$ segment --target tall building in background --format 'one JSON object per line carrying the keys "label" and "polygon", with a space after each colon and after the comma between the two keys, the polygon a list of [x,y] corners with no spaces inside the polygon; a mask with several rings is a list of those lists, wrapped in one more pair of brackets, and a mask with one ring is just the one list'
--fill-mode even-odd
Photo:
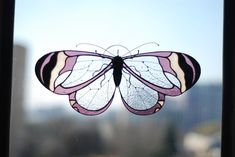
{"label": "tall building in background", "polygon": [[222,110],[222,85],[220,84],[206,84],[208,85],[203,85],[197,86],[192,90],[189,92],[188,97],[188,101],[187,103],[188,105],[185,112],[184,113],[184,117],[185,125],[186,129],[190,129],[198,125],[212,122],[216,122],[220,124],[222,115],[221,116]]}
{"label": "tall building in background", "polygon": [[17,157],[17,154],[19,154],[20,148],[22,145],[22,140],[24,132],[23,130],[24,126],[24,94],[25,86],[24,88],[25,82],[25,78],[26,58],[26,49],[24,46],[18,45],[14,45],[13,54],[13,63],[12,84],[12,91],[11,110],[10,131],[10,157]]}

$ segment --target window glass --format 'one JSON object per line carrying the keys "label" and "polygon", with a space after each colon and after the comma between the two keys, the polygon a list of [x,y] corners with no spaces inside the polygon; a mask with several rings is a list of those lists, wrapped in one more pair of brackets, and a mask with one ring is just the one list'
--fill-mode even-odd
{"label": "window glass", "polygon": [[[154,156],[169,157],[176,156],[187,157],[191,156],[216,157],[220,156],[221,130],[222,68],[222,42],[223,2],[218,0],[173,1],[169,0],[161,1],[104,0],[98,1],[82,0],[62,1],[54,0],[48,1],[44,0],[38,1],[17,0],[15,8],[14,51],[13,65],[11,127],[10,156],[19,157],[50,157],[54,156],[61,157],[67,156],[86,157],[110,156],[114,157],[129,156],[141,157],[146,156]],[[159,43],[150,46],[151,51],[175,51],[185,53],[193,57],[201,64],[201,75],[197,84],[184,94],[176,97],[167,96],[163,108],[155,114],[147,116],[140,116],[130,113],[123,104],[117,89],[112,105],[102,114],[95,116],[87,116],[80,114],[72,109],[69,103],[68,96],[55,94],[44,88],[35,75],[35,65],[38,59],[47,53],[60,50],[79,50],[79,43],[88,43],[100,46],[105,49],[112,45],[118,44],[122,45],[130,50],[146,42],[154,42]],[[121,55],[126,49],[122,47],[112,47],[112,53]],[[81,50],[87,50],[92,46],[90,45]]]}

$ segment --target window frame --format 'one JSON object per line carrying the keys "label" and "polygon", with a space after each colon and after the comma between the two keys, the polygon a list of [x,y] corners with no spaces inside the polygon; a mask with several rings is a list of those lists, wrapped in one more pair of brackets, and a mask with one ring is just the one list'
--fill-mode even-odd
{"label": "window frame", "polygon": [[235,148],[234,150],[235,142],[235,133],[234,135],[235,127],[235,123],[234,125],[235,119],[235,85],[235,44],[234,46],[235,40],[235,29],[234,16],[233,16],[235,12],[235,2],[231,0],[228,0],[224,1],[224,20],[223,41],[223,88],[222,115],[222,130],[221,153],[221,157],[231,156],[235,156]]}
{"label": "window frame", "polygon": [[1,145],[0,149],[1,147],[0,153],[1,151],[1,156],[5,156],[5,157],[9,156],[9,142],[10,120],[10,111],[11,99],[12,67],[12,59],[13,43],[13,39],[14,11],[15,1],[13,0],[1,0],[0,3],[0,76],[1,88],[2,90],[0,96],[0,103],[1,107],[0,111],[1,121],[1,133],[0,137]]}
{"label": "window frame", "polygon": [[[235,46],[235,25],[233,16],[235,12],[235,2],[231,0],[225,0],[224,3],[224,19],[223,42],[223,90],[222,113],[222,130],[221,153],[221,157],[235,156],[235,149],[233,149],[235,141],[235,123],[235,101],[234,97],[235,91]],[[0,112],[1,120],[1,151],[1,156],[9,156],[9,148],[10,114],[11,97],[12,69],[12,58],[13,46],[14,16],[15,0],[1,0],[0,3],[0,75],[1,89],[3,90],[0,95],[0,100],[1,108]]]}

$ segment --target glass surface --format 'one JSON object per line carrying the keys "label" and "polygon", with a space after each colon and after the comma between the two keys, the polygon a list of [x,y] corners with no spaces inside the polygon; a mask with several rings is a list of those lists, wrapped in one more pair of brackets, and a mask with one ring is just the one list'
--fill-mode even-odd
{"label": "glass surface", "polygon": [[[47,0],[35,1],[17,0],[15,10],[14,50],[13,67],[11,127],[10,152],[10,157],[62,157],[66,156],[77,157],[132,157],[152,157],[156,156],[167,157],[193,157],[220,157],[220,152],[222,81],[222,46],[223,4],[220,0],[178,1],[167,0],[163,1],[134,1],[129,0],[109,1],[89,1],[75,0],[69,1]],[[201,64],[201,75],[197,84],[181,96],[173,97],[166,97],[165,106],[158,112],[149,116],[140,116],[130,113],[121,102],[120,95],[116,92],[115,98],[108,110],[97,116],[88,116],[82,115],[72,109],[69,103],[68,96],[54,94],[42,86],[36,77],[34,69],[38,59],[47,53],[60,50],[78,50],[77,43],[90,43],[106,48],[115,44],[121,44],[130,50],[146,42],[155,42],[159,44],[151,47],[152,51],[168,50],[186,53],[195,58]],[[114,47],[113,54],[124,53]]]}

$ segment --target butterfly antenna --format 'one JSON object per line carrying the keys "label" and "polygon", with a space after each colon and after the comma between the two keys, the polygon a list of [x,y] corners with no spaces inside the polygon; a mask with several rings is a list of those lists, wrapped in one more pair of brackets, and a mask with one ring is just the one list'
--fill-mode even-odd
{"label": "butterfly antenna", "polygon": [[[155,42],[149,42],[142,44],[134,48],[125,54],[124,55],[124,56],[128,54],[128,53],[132,54],[130,53],[137,49],[145,45],[154,44],[158,46],[159,46],[159,44]],[[138,53],[139,55],[139,51],[138,49]]]}
{"label": "butterfly antenna", "polygon": [[[117,46],[121,47],[125,49],[129,52],[130,50],[126,47],[120,44],[115,44],[113,45],[112,45],[106,48],[106,50],[107,50],[113,47]],[[118,55],[119,55],[119,54],[118,53]]]}
{"label": "butterfly antenna", "polygon": [[90,43],[79,43],[75,46],[77,47],[81,45],[89,45],[101,48],[101,49],[106,50],[104,48],[98,45]]}
{"label": "butterfly antenna", "polygon": [[[109,53],[108,49],[106,49],[98,45],[90,43],[80,43],[75,46],[78,47],[80,45],[89,45],[97,47],[105,51],[104,52],[104,53],[107,52],[113,56],[114,56],[110,51]],[[95,50],[95,53],[97,53],[97,50]]]}

